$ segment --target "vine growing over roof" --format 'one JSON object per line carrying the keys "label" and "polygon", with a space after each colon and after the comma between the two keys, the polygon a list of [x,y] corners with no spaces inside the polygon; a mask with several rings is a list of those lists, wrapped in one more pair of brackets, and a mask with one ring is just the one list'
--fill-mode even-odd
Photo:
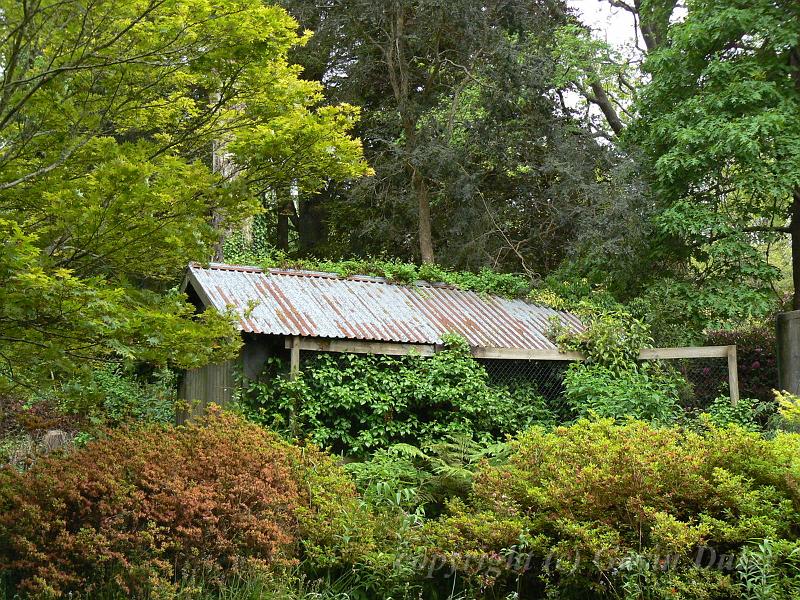
{"label": "vine growing over roof", "polygon": [[309,258],[299,259],[292,258],[279,251],[271,251],[261,254],[255,254],[241,250],[242,246],[235,237],[226,243],[225,255],[228,262],[240,264],[253,264],[265,269],[297,269],[333,273],[341,277],[360,275],[382,277],[393,283],[410,284],[419,281],[434,283],[443,283],[463,290],[495,295],[511,298],[522,298],[528,296],[536,283],[526,276],[515,273],[499,273],[487,268],[482,269],[476,273],[463,271],[454,271],[438,265],[428,263],[419,265],[382,257],[374,258],[334,260]]}

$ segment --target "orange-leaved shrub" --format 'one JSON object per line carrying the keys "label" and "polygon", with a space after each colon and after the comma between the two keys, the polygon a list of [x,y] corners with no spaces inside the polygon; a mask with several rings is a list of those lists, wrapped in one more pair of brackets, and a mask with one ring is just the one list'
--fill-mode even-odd
{"label": "orange-leaved shrub", "polygon": [[[184,578],[200,575],[207,581],[244,569],[280,570],[296,560],[303,528],[311,532],[333,511],[330,502],[356,502],[352,485],[331,459],[316,450],[292,447],[267,430],[225,413],[214,411],[206,419],[183,427],[151,427],[113,431],[81,448],[64,454],[43,458],[24,474],[8,468],[0,470],[0,570],[16,589],[37,596],[58,596],[73,590],[92,593],[102,589],[113,589],[132,596],[148,595],[155,587],[165,588]],[[322,507],[314,495],[325,488]]]}

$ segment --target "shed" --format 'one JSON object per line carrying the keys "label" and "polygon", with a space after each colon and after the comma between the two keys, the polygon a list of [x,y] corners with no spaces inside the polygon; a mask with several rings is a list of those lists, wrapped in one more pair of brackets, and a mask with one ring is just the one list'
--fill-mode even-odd
{"label": "shed", "polygon": [[[239,366],[244,379],[256,379],[269,356],[278,356],[289,360],[293,370],[299,369],[302,351],[342,352],[399,355],[415,352],[428,357],[442,347],[444,335],[456,333],[466,339],[474,357],[483,360],[514,360],[567,361],[577,358],[561,351],[546,335],[555,318],[562,326],[575,330],[583,328],[576,315],[520,300],[462,290],[446,284],[418,281],[411,284],[399,284],[380,277],[354,275],[345,277],[333,273],[288,269],[262,269],[257,267],[212,263],[206,266],[193,263],[189,266],[182,288],[199,308],[213,307],[220,311],[233,310],[244,341]],[[237,365],[230,362],[187,371],[181,387],[181,397],[204,406],[210,402],[223,403],[231,399],[235,386],[233,373]]]}

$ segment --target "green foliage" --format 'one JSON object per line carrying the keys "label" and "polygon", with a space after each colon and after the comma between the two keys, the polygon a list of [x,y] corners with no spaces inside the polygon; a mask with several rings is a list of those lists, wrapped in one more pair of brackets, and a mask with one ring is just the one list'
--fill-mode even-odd
{"label": "green foliage", "polygon": [[308,258],[300,259],[289,258],[285,253],[266,248],[262,254],[238,250],[235,239],[231,245],[226,246],[225,254],[228,260],[235,263],[257,264],[263,268],[299,269],[331,273],[344,277],[359,275],[382,277],[394,283],[409,284],[419,281],[425,281],[431,283],[443,283],[464,290],[497,295],[509,298],[520,298],[529,293],[531,286],[530,280],[522,275],[510,273],[500,273],[485,267],[476,273],[454,271],[432,263],[418,265],[402,262],[397,259],[355,259],[335,261]]}
{"label": "green foliage", "polygon": [[423,495],[422,488],[432,473],[418,464],[425,455],[421,450],[403,445],[397,445],[374,452],[366,461],[349,463],[345,467],[353,478],[364,500],[374,507],[405,510],[412,513],[429,499]]}
{"label": "green foliage", "polygon": [[89,381],[67,382],[55,393],[56,397],[53,402],[65,413],[78,415],[97,425],[117,426],[134,422],[171,424],[175,418],[175,405],[177,398],[177,375],[169,369],[161,369],[149,374],[138,374],[132,369],[126,370],[114,365],[92,371]]}
{"label": "green foliage", "polygon": [[426,515],[438,514],[445,502],[455,497],[466,497],[470,490],[475,469],[486,459],[495,464],[503,461],[507,448],[505,443],[488,444],[477,442],[467,435],[448,436],[422,449],[406,444],[397,444],[386,449],[376,451],[366,461],[349,463],[345,468],[352,476],[363,498],[371,505],[377,507],[386,506],[412,512],[424,509]]}
{"label": "green foliage", "polygon": [[629,417],[657,424],[671,424],[680,414],[680,391],[687,385],[683,377],[656,363],[647,362],[621,370],[615,370],[600,364],[586,364],[574,363],[567,369],[564,380],[565,394],[568,403],[578,416],[586,417],[592,415],[623,420]]}
{"label": "green foliage", "polygon": [[335,356],[321,354],[305,362],[302,375],[292,382],[274,372],[253,385],[245,400],[255,418],[267,424],[287,424],[294,417],[294,429],[320,446],[357,456],[401,442],[424,445],[450,434],[465,434],[494,439],[517,432],[534,423],[553,423],[553,415],[543,398],[529,386],[510,387],[491,384],[484,368],[472,358],[465,340],[450,336],[446,349],[429,358],[417,356],[355,355],[346,354]]}
{"label": "green foliage", "polygon": [[[300,79],[299,68],[288,63],[287,52],[308,40],[285,10],[256,0],[225,0],[212,5],[202,0],[60,2],[49,0],[26,6],[12,0],[1,4],[0,51],[4,79],[0,83],[0,132],[5,150],[0,158],[0,280],[0,392],[24,393],[87,374],[95,361],[143,361],[186,368],[233,356],[239,344],[226,316],[209,312],[198,317],[182,295],[170,290],[189,260],[207,260],[223,231],[238,226],[256,212],[264,189],[287,189],[291,184],[311,194],[333,178],[348,178],[368,173],[359,141],[349,135],[359,112],[350,106],[323,104],[320,85]],[[227,160],[220,168],[221,144],[226,145]]]}
{"label": "green foliage", "polygon": [[[588,27],[572,23],[558,28],[555,32],[553,42],[555,55],[560,67],[553,75],[553,84],[560,89],[570,89],[578,94],[582,107],[587,107],[591,98],[597,103],[596,92],[597,86],[614,99],[616,106],[626,107],[630,105],[637,88],[639,74],[630,60],[615,46],[594,36]],[[631,115],[630,111],[620,110],[618,116],[621,121],[620,125],[625,125]],[[595,120],[590,123],[602,130],[609,129],[608,124],[601,125]],[[586,110],[588,121],[590,111]]]}
{"label": "green foliage", "polygon": [[587,360],[570,364],[564,378],[565,398],[573,413],[583,417],[593,415],[618,419],[630,417],[654,423],[669,424],[679,415],[679,395],[688,385],[681,376],[660,363],[639,361],[640,350],[651,345],[652,341],[649,327],[641,320],[633,317],[628,311],[621,309],[598,309],[583,302],[581,315],[586,328],[577,333],[556,327],[553,334],[562,349],[582,351]]}
{"label": "green foliage", "polygon": [[297,226],[299,255],[364,256],[387,254],[411,261],[419,260],[419,204],[428,202],[436,261],[455,269],[521,271],[535,278],[552,270],[599,225],[616,227],[616,216],[638,221],[639,212],[622,208],[609,216],[609,207],[630,206],[643,197],[613,172],[624,159],[583,127],[580,111],[558,102],[564,69],[554,33],[571,20],[563,0],[514,1],[488,6],[466,1],[444,4],[437,0],[404,0],[397,4],[377,4],[368,0],[323,4],[310,0],[282,0],[282,4],[316,35],[296,55],[310,75],[322,81],[330,98],[358,104],[364,112],[358,131],[365,141],[365,153],[377,176],[351,185],[331,186],[317,198],[301,198],[292,222]]}
{"label": "green foliage", "polygon": [[179,293],[158,294],[113,283],[104,276],[82,277],[67,269],[52,270],[42,264],[36,237],[25,234],[16,223],[0,219],[0,228],[5,238],[0,260],[0,274],[5,284],[0,291],[0,352],[5,358],[0,364],[0,390],[23,386],[31,388],[61,380],[67,376],[91,375],[92,360],[102,358],[149,361],[156,364],[189,367],[202,365],[213,356],[232,356],[238,348],[239,342],[231,327],[227,316],[211,311],[195,316],[193,307]]}
{"label": "green foliage", "polygon": [[800,596],[800,577],[797,572],[800,565],[800,547],[797,542],[766,539],[743,550],[737,562],[737,572],[743,600],[788,600]]}
{"label": "green foliage", "polygon": [[765,403],[751,398],[740,398],[736,404],[732,404],[730,397],[723,396],[716,399],[706,408],[704,412],[710,422],[719,427],[734,425],[750,430],[757,431],[763,429],[763,423],[775,414],[774,403]]}
{"label": "green foliage", "polygon": [[669,27],[668,42],[647,57],[644,67],[652,78],[641,94],[640,118],[630,131],[651,162],[654,187],[663,208],[657,226],[661,233],[653,247],[656,256],[668,263],[678,256],[681,267],[675,269],[661,290],[652,290],[656,297],[671,290],[684,304],[686,321],[740,320],[751,315],[763,315],[776,305],[770,285],[778,276],[764,252],[786,231],[800,187],[797,165],[800,160],[800,128],[795,117],[800,107],[800,77],[797,60],[800,17],[797,2],[764,0],[697,0],[687,4],[688,13]]}
{"label": "green foliage", "polygon": [[544,279],[541,284],[531,291],[528,299],[559,310],[570,310],[588,314],[605,311],[616,311],[624,308],[602,284],[594,282],[572,270],[569,264],[565,264],[559,269]]}
{"label": "green foliage", "polygon": [[[718,428],[708,422],[702,431],[652,427],[642,422],[583,421],[548,432],[534,427],[502,446],[483,446],[462,435],[421,449],[403,443],[375,453],[369,461],[347,465],[356,487],[329,458],[310,448],[291,448],[259,428],[227,416],[213,416],[208,423],[187,428],[122,431],[65,456],[44,459],[25,475],[8,471],[0,497],[12,510],[0,518],[0,537],[12,531],[31,537],[40,510],[75,513],[73,502],[135,502],[147,515],[170,506],[172,495],[159,494],[137,482],[140,473],[149,486],[158,485],[161,473],[194,478],[195,492],[175,495],[182,505],[175,518],[184,521],[201,498],[221,503],[201,525],[207,550],[217,549],[217,530],[224,527],[229,539],[243,545],[251,537],[230,535],[239,524],[257,524],[241,516],[241,492],[256,472],[271,500],[257,503],[246,493],[248,511],[263,529],[273,519],[264,510],[291,497],[276,487],[278,475],[296,483],[297,503],[279,510],[303,557],[302,563],[286,568],[271,562],[253,570],[246,561],[234,560],[224,571],[188,568],[181,561],[196,559],[180,554],[181,574],[171,578],[165,564],[151,563],[160,575],[142,581],[149,559],[159,556],[160,529],[131,528],[129,520],[106,520],[98,528],[111,548],[133,557],[126,548],[146,541],[129,566],[97,572],[117,577],[110,587],[92,579],[94,597],[114,599],[130,596],[124,589],[147,589],[150,597],[190,600],[269,598],[281,599],[458,598],[465,600],[548,597],[627,600],[793,598],[797,589],[797,521],[800,435],[780,433],[771,441],[738,427]],[[45,553],[62,547],[50,568],[64,569],[72,552],[65,536],[38,542]],[[160,515],[165,538],[191,544],[193,528],[172,531]],[[138,491],[130,501],[116,492],[119,474]],[[238,499],[228,522],[224,499],[231,493]],[[74,544],[88,543],[93,530],[86,526]],[[7,583],[16,585],[20,570],[5,570]],[[59,502],[43,502],[45,484]],[[104,493],[96,497],[88,494],[102,480]],[[0,557],[18,546],[0,545]],[[85,574],[94,562],[76,562]],[[26,499],[25,513],[11,505]],[[217,482],[228,482],[219,493],[213,492]],[[50,569],[45,581],[59,581]],[[102,521],[106,504],[96,506]]]}
{"label": "green foliage", "polygon": [[712,600],[723,600],[739,599],[738,590],[729,573],[711,568],[690,567],[680,572],[669,571],[662,572],[664,566],[652,557],[633,552],[623,561],[620,568],[620,587],[618,593],[610,596],[626,600],[693,600],[697,599]]}
{"label": "green foliage", "polygon": [[648,326],[625,310],[600,310],[584,306],[584,310],[580,311],[584,327],[583,331],[559,330],[554,331],[559,346],[567,350],[578,350],[586,356],[587,362],[602,365],[613,371],[623,371],[635,365],[641,349],[652,346],[652,337]]}
{"label": "green foliage", "polygon": [[[300,567],[277,576],[257,570],[251,570],[229,576],[221,586],[219,582],[200,576],[183,580],[173,588],[166,587],[154,590],[150,597],[162,600],[366,600],[370,597],[354,582],[352,577],[342,576],[335,579],[310,577],[303,573]],[[131,596],[119,590],[105,590],[101,593],[88,594],[74,593],[69,597],[75,600],[128,600]],[[398,600],[418,600],[419,597],[414,587],[408,585],[408,589],[401,589],[386,598]],[[20,597],[5,589],[0,585],[0,600],[19,600]]]}
{"label": "green foliage", "polygon": [[[468,504],[453,503],[449,515],[426,527],[428,548],[463,576],[495,587],[495,593],[502,593],[506,576],[515,576],[513,561],[491,559],[519,551],[531,572],[518,574],[521,589],[534,589],[540,575],[553,596],[592,598],[736,598],[738,585],[732,574],[736,554],[754,539],[794,540],[798,494],[796,482],[798,437],[784,433],[772,442],[737,427],[693,433],[676,428],[655,428],[638,421],[616,426],[612,420],[580,421],[571,427],[560,427],[549,433],[533,428],[513,440],[507,465],[484,465],[476,475],[473,495]],[[715,549],[701,555],[702,569],[694,567],[699,547]],[[716,568],[725,563],[729,571],[705,568],[710,560]],[[485,557],[484,561],[464,562],[463,557]],[[487,580],[487,563],[494,569]],[[492,533],[483,530],[487,523]]]}
{"label": "green foliage", "polygon": [[775,398],[778,404],[778,413],[782,421],[781,426],[791,431],[800,431],[800,396],[786,391],[782,391],[774,390]]}

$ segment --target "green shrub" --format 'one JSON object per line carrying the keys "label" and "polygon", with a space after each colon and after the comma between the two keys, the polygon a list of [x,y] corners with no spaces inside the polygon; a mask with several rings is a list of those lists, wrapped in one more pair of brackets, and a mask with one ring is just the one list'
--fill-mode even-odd
{"label": "green shrub", "polygon": [[305,362],[302,377],[290,382],[274,371],[261,382],[253,385],[247,396],[251,416],[268,425],[285,427],[293,417],[297,419],[291,433],[299,432],[321,447],[329,448],[336,453],[358,456],[402,442],[419,445],[442,439],[449,435],[463,434],[485,439],[495,439],[520,431],[533,424],[552,424],[554,417],[544,400],[531,386],[504,386],[491,384],[484,368],[472,358],[466,342],[459,338],[450,338],[446,349],[429,358],[414,356],[397,357],[381,355],[321,354]]}
{"label": "green shrub", "polygon": [[[618,425],[609,419],[593,422],[582,420],[570,427],[560,427],[549,433],[534,428],[515,439],[507,465],[485,465],[476,475],[473,496],[468,504],[452,504],[449,515],[425,528],[427,551],[477,584],[500,587],[509,577],[528,589],[542,583],[559,597],[623,597],[619,590],[644,583],[652,591],[662,589],[663,595],[630,595],[634,598],[738,597],[739,589],[732,575],[736,554],[753,539],[794,539],[797,514],[800,436],[784,433],[770,441],[737,427],[722,429],[711,427],[703,435],[674,428],[656,428],[639,421]],[[716,552],[715,569],[692,570],[699,548],[707,546]],[[520,569],[509,557],[528,556],[527,568]],[[701,555],[701,561],[711,561],[710,552]],[[675,595],[666,593],[671,589],[685,591]],[[567,569],[553,569],[552,565],[568,565]],[[474,557],[466,564],[464,556]]]}
{"label": "green shrub", "polygon": [[428,516],[439,513],[445,501],[457,497],[466,498],[471,489],[474,473],[486,459],[496,464],[503,461],[507,450],[506,443],[482,444],[465,435],[451,436],[421,449],[404,443],[376,451],[367,461],[349,463],[345,468],[351,474],[362,497],[374,507],[390,507],[412,512],[423,509]]}
{"label": "green shrub", "polygon": [[729,425],[736,425],[752,431],[758,431],[762,429],[762,423],[771,420],[775,413],[775,402],[766,403],[750,398],[740,398],[737,403],[733,404],[729,396],[723,396],[715,399],[706,409],[703,413],[709,421],[720,428]]}
{"label": "green shrub", "polygon": [[633,418],[655,423],[671,423],[679,413],[679,392],[685,383],[683,379],[655,363],[645,362],[620,371],[598,364],[574,363],[567,369],[564,382],[567,402],[579,416],[594,415],[618,419]]}
{"label": "green shrub", "polygon": [[633,418],[660,423],[671,423],[679,414],[679,397],[687,385],[683,377],[657,362],[643,362],[638,359],[641,349],[650,345],[652,340],[648,326],[624,310],[618,309],[593,310],[584,315],[585,330],[576,333],[556,326],[552,334],[563,350],[579,350],[586,356],[586,361],[571,364],[566,371],[564,383],[566,401],[573,413],[580,417],[593,415],[618,419]]}
{"label": "green shrub", "polygon": [[649,327],[643,322],[622,309],[599,309],[589,306],[580,312],[585,328],[577,332],[553,322],[552,336],[562,349],[583,352],[589,364],[599,364],[616,371],[629,369],[636,364],[641,349],[652,345],[652,337]]}
{"label": "green shrub", "polygon": [[800,545],[797,541],[775,540],[766,539],[750,546],[741,553],[737,561],[737,577],[743,600],[792,600],[800,597]]}
{"label": "green shrub", "polygon": [[14,587],[36,596],[59,596],[74,590],[94,594],[110,590],[141,597],[172,587],[173,583],[197,575],[216,582],[245,568],[275,571],[293,563],[301,538],[313,549],[334,538],[339,555],[348,545],[336,539],[342,519],[337,514],[358,503],[352,485],[330,459],[313,450],[291,447],[270,432],[232,416],[214,413],[202,422],[179,428],[157,426],[117,430],[70,453],[42,458],[24,474],[9,468],[0,469],[0,570]]}
{"label": "green shrub", "polygon": [[379,449],[365,461],[349,463],[344,467],[352,476],[364,500],[374,508],[388,507],[411,511],[424,504],[428,498],[424,494],[424,487],[433,475],[421,462],[420,457],[425,456],[420,449],[413,453],[394,446],[387,449]]}
{"label": "green shrub", "polygon": [[177,393],[177,374],[167,368],[151,371],[144,368],[142,373],[131,367],[127,368],[117,365],[108,365],[87,372],[84,378],[67,380],[58,390],[49,392],[37,401],[51,406],[68,415],[74,415],[84,423],[93,426],[118,426],[135,422],[169,424],[174,422]]}

